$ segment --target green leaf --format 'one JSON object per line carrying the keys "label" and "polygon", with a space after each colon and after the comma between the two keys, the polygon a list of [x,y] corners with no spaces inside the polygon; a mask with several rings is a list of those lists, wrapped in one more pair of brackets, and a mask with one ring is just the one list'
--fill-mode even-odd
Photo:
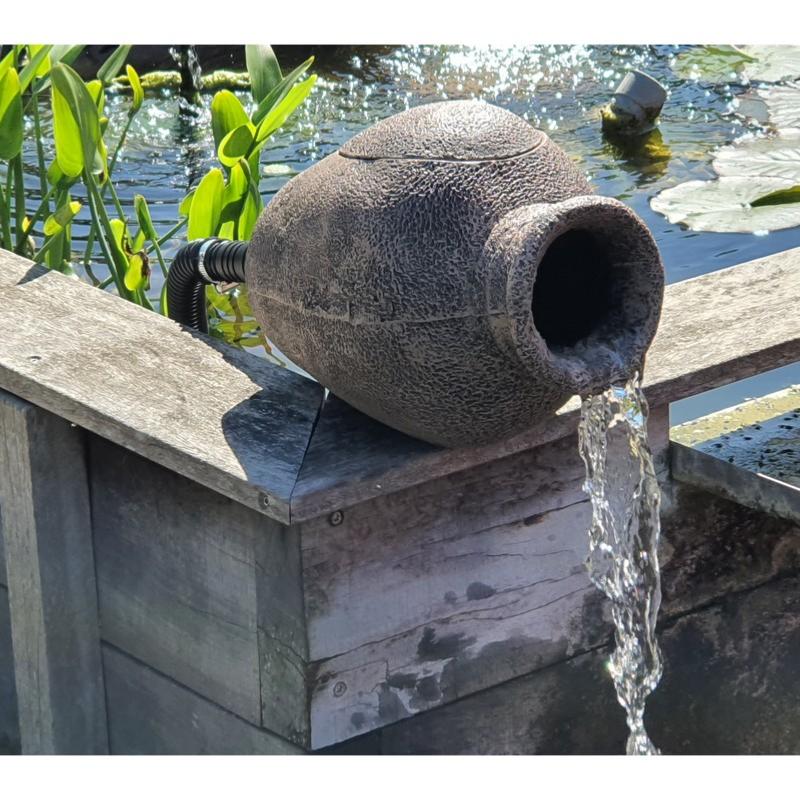
{"label": "green leaf", "polygon": [[311,56],[286,76],[279,84],[275,86],[265,98],[260,101],[252,116],[252,122],[257,126],[261,121],[288,93],[297,80],[310,68],[314,61],[314,57]]}
{"label": "green leaf", "polygon": [[117,219],[113,219],[109,222],[113,239],[108,243],[115,246],[119,253],[123,254],[127,262],[127,251],[130,248],[126,247],[127,241],[126,225],[123,220]]}
{"label": "green leaf", "polygon": [[21,151],[23,140],[23,108],[20,83],[16,69],[10,67],[0,79],[0,159],[9,160],[17,156]]}
{"label": "green leaf", "polygon": [[800,183],[790,187],[776,190],[763,195],[752,201],[749,206],[756,208],[794,203],[800,203]]}
{"label": "green leaf", "polygon": [[72,201],[64,204],[54,213],[48,217],[43,226],[43,231],[46,236],[51,236],[55,235],[64,229],[78,213],[83,205],[78,201]]}
{"label": "green leaf", "polygon": [[204,177],[196,189],[189,214],[188,229],[188,236],[189,240],[205,238],[215,235],[219,224],[222,206],[222,201],[225,185],[222,171],[218,168],[213,168]]}
{"label": "green leaf", "polygon": [[120,45],[114,51],[97,71],[97,78],[105,85],[109,85],[114,78],[119,74],[131,49],[132,45]]}
{"label": "green leaf", "polygon": [[228,183],[223,194],[223,204],[218,235],[222,238],[231,240],[237,238],[237,229],[248,187],[250,173],[246,160],[241,160],[231,167]]}
{"label": "green leaf", "polygon": [[279,103],[263,118],[258,127],[256,135],[256,143],[260,144],[283,125],[288,118],[307,97],[311,91],[317,79],[317,75],[312,75],[293,87]]}
{"label": "green leaf", "polygon": [[238,226],[238,239],[246,241],[250,239],[254,228],[263,206],[259,193],[252,181],[249,185],[250,189],[244,202]]}
{"label": "green leaf", "polygon": [[221,142],[228,133],[240,126],[250,122],[246,112],[238,98],[231,92],[226,89],[215,94],[211,106],[211,117],[215,148],[219,148]]}
{"label": "green leaf", "polygon": [[93,165],[100,140],[100,124],[97,106],[84,83],[71,67],[58,63],[51,69],[51,77],[53,85],[52,98],[54,135],[58,165],[62,172],[69,177],[77,177],[86,165]]}
{"label": "green leaf", "polygon": [[141,107],[144,97],[143,89],[137,71],[130,65],[126,65],[126,71],[133,95],[132,105],[130,113],[135,114]]}
{"label": "green leaf", "polygon": [[[43,64],[47,59],[52,48],[52,45],[28,45],[30,58],[28,62],[20,74],[20,81],[21,91],[24,92],[35,77],[40,76],[39,72]],[[49,71],[49,65],[46,65],[44,75]]]}
{"label": "green leaf", "polygon": [[193,201],[195,190],[191,190],[183,199],[180,204],[178,209],[178,213],[179,217],[188,217],[190,214],[190,212]]}
{"label": "green leaf", "polygon": [[159,298],[159,309],[162,316],[168,317],[169,315],[168,309],[167,292],[167,282],[165,281],[162,287]]}
{"label": "green leaf", "polygon": [[748,63],[755,61],[754,57],[733,45],[714,45],[693,47],[676,55],[673,68],[676,74],[683,78],[714,84],[727,82],[738,79]]}
{"label": "green leaf", "polygon": [[766,103],[770,121],[780,130],[792,129],[800,127],[800,80],[795,82],[758,90],[757,95]]}
{"label": "green leaf", "polygon": [[800,225],[800,199],[797,195],[797,183],[779,178],[748,176],[744,177],[722,177],[713,181],[690,181],[663,191],[650,201],[652,209],[664,215],[672,224],[679,223],[695,231],[709,231],[727,233],[757,233],[794,227]]}
{"label": "green leaf", "polygon": [[717,174],[723,176],[747,176],[776,177],[800,183],[800,135],[796,133],[774,136],[746,139],[720,149],[714,154],[713,167]]}
{"label": "green leaf", "polygon": [[94,80],[85,84],[88,92],[97,107],[99,117],[103,115],[105,104],[105,97],[103,83],[98,80]]}
{"label": "green leaf", "polygon": [[158,238],[152,220],[146,200],[142,195],[137,194],[134,198],[134,205],[135,211],[140,228],[146,238],[151,241],[155,242]]}
{"label": "green leaf", "polygon": [[250,78],[252,95],[256,103],[260,103],[281,81],[283,77],[276,57],[270,45],[247,45],[245,49],[246,65]]}
{"label": "green leaf", "polygon": [[0,78],[2,78],[11,67],[14,66],[14,52],[12,48],[0,61]]}
{"label": "green leaf", "polygon": [[54,45],[50,53],[51,60],[51,64],[60,63],[71,65],[83,51],[86,45]]}
{"label": "green leaf", "polygon": [[255,129],[249,122],[239,126],[227,134],[220,143],[218,150],[218,157],[221,163],[228,168],[232,167],[242,158],[247,156],[254,142]]}
{"label": "green leaf", "polygon": [[125,285],[128,290],[134,292],[142,289],[146,289],[149,282],[150,271],[149,266],[149,261],[144,253],[138,252],[130,256],[129,261],[129,266],[126,272],[124,280]]}
{"label": "green leaf", "polygon": [[[60,63],[67,65],[71,65],[84,50],[85,45],[54,45],[50,52],[51,69],[55,64]],[[40,80],[36,87],[37,92],[41,92],[50,85],[51,78],[49,73]]]}

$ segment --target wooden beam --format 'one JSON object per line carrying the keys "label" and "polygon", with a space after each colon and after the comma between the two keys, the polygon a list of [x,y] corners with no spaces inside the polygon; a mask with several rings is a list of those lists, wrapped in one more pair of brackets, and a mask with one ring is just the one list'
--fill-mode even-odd
{"label": "wooden beam", "polygon": [[[668,286],[659,330],[649,354],[645,374],[645,392],[653,408],[800,360],[800,247]],[[474,448],[446,449],[420,442],[372,420],[332,397],[324,405],[291,500],[294,520],[310,519],[379,495],[386,494],[568,436],[576,429],[580,400],[573,398],[551,419],[534,429],[498,443]]]}
{"label": "wooden beam", "polygon": [[256,604],[256,582],[253,550],[256,534],[271,520],[187,479],[92,434],[89,439],[92,506],[102,639],[257,726],[261,721],[261,704]]}
{"label": "wooden beam", "polygon": [[107,753],[107,734],[100,650],[91,524],[82,432],[60,418],[0,391],[0,489],[20,730],[23,753]]}
{"label": "wooden beam", "polygon": [[[47,273],[21,257],[0,253],[0,293],[7,311],[0,320],[0,385],[86,428],[281,521],[308,519],[567,436],[576,428],[579,401],[575,397],[544,425],[496,444],[474,448],[443,449],[415,440],[369,419],[333,397],[327,400],[315,429],[322,393],[319,385],[57,273]],[[800,247],[667,287],[661,326],[648,358],[645,393],[655,407],[798,360],[800,345]]]}
{"label": "wooden beam", "polygon": [[18,716],[14,672],[14,668],[8,600],[8,592],[6,586],[0,586],[0,755],[18,754],[20,749]]}
{"label": "wooden beam", "polygon": [[108,695],[109,734],[112,754],[184,755],[289,755],[303,753],[302,749],[274,734],[251,724],[110,646],[102,645]]}
{"label": "wooden beam", "polygon": [[744,505],[800,524],[800,386],[796,386],[731,407],[672,428],[671,460],[673,477]]}
{"label": "wooden beam", "polygon": [[0,386],[60,416],[263,513],[285,522],[289,520],[289,499],[322,398],[322,388],[314,382],[248,354],[76,280],[34,266],[27,260],[0,250],[0,294],[5,312],[0,317]]}
{"label": "wooden beam", "polygon": [[[565,658],[602,640],[611,630],[585,569],[592,508],[582,488],[585,472],[574,436],[350,507],[341,516],[299,523],[303,550],[303,580],[309,639],[312,745],[316,749],[447,703]],[[653,409],[649,430],[662,478],[666,480],[667,408]]]}

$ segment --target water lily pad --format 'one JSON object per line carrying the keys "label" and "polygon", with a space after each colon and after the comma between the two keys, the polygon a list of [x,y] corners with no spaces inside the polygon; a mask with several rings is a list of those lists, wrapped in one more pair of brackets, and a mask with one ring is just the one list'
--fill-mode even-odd
{"label": "water lily pad", "polygon": [[716,152],[712,166],[719,176],[748,176],[775,177],[800,183],[800,130],[792,134],[750,139],[722,148]]}
{"label": "water lily pad", "polygon": [[800,78],[800,47],[781,45],[748,45],[741,48],[746,54],[757,60],[745,63],[743,70],[745,77],[752,81],[776,82],[792,78]]}
{"label": "water lily pad", "polygon": [[764,100],[768,110],[770,120],[778,129],[800,128],[800,82],[795,82],[780,86],[776,86],[761,90],[756,94]]}
{"label": "water lily pad", "polygon": [[676,74],[684,79],[697,80],[712,84],[725,83],[740,78],[743,74],[745,65],[755,59],[741,49],[733,46],[714,46],[693,47],[676,55],[673,67]]}
{"label": "water lily pad", "polygon": [[695,231],[757,233],[794,227],[800,225],[800,202],[753,207],[751,203],[772,193],[792,189],[797,185],[795,181],[772,177],[746,176],[724,177],[711,181],[690,181],[664,191],[651,200],[651,208],[666,217],[671,223],[684,225]]}
{"label": "water lily pad", "polygon": [[731,45],[694,47],[677,55],[674,64],[674,71],[681,77],[713,84],[741,81],[775,82],[793,78],[800,78],[800,47],[779,45],[749,45],[738,47]]}

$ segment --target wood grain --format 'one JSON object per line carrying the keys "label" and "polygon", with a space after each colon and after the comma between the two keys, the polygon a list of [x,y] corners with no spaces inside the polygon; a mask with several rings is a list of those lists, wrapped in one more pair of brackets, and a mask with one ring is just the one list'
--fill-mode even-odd
{"label": "wood grain", "polygon": [[[1,253],[0,290],[8,308],[0,324],[5,346],[0,356],[0,384],[19,395],[251,507],[283,521],[308,519],[566,436],[575,429],[578,405],[575,397],[543,426],[499,443],[477,448],[441,449],[407,437],[369,419],[332,397],[325,404],[318,425],[314,427],[322,396],[319,385],[293,374],[58,274],[44,273],[23,258]],[[661,325],[647,361],[646,392],[652,406],[660,405],[796,361],[800,337],[800,247],[667,287]],[[73,333],[69,338],[60,335],[65,326]]]}
{"label": "wood grain", "polygon": [[[651,406],[659,406],[797,361],[800,346],[800,247],[668,286],[659,330],[648,357],[645,378],[646,394]],[[293,518],[299,521],[347,507],[359,501],[395,491],[568,436],[577,426],[579,403],[575,397],[548,422],[528,432],[492,445],[473,448],[445,449],[417,441],[365,417],[336,398],[329,398],[324,405],[292,497]]]}
{"label": "wood grain", "polygon": [[[585,471],[573,436],[345,509],[338,526],[324,518],[301,524],[310,657],[314,662],[311,702],[312,746],[316,748],[354,736],[510,679],[533,668],[559,661],[607,636],[610,629],[584,567],[591,510],[581,487]],[[653,410],[650,432],[666,479],[667,408]]]}
{"label": "wood grain", "polygon": [[0,250],[0,296],[5,311],[0,319],[0,386],[56,414],[263,513],[286,522],[289,518],[289,499],[322,398],[322,388],[314,382],[231,347],[59,273],[44,271],[26,260]]}
{"label": "wood grain", "polygon": [[267,520],[250,510],[107,441],[91,435],[89,443],[92,504],[100,613],[104,640],[257,726],[262,722],[257,634],[254,538]]}
{"label": "wood grain", "polygon": [[299,531],[295,526],[287,527],[271,521],[255,538],[255,558],[258,640],[261,695],[262,725],[277,732],[298,745],[308,748],[310,735],[307,681],[308,653]]}
{"label": "wood grain", "polygon": [[21,749],[19,731],[15,681],[8,598],[8,592],[6,586],[0,586],[0,755],[18,754]]}
{"label": "wood grain", "polygon": [[287,755],[301,753],[302,749],[268,731],[258,728],[108,645],[103,645],[103,658],[108,696],[109,729],[111,752],[116,754],[191,755]]}
{"label": "wood grain", "polygon": [[105,700],[100,661],[99,636],[91,522],[82,432],[58,417],[3,392],[0,396],[0,488],[20,731],[23,752],[34,754],[107,753]]}

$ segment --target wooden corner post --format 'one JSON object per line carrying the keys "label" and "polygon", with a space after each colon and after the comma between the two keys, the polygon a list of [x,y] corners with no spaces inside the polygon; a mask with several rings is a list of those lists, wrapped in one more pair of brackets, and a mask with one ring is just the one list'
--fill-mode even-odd
{"label": "wooden corner post", "polygon": [[63,419],[0,390],[0,509],[8,577],[9,602],[22,753],[51,754],[95,754],[109,752],[100,644],[88,484],[82,431]]}

